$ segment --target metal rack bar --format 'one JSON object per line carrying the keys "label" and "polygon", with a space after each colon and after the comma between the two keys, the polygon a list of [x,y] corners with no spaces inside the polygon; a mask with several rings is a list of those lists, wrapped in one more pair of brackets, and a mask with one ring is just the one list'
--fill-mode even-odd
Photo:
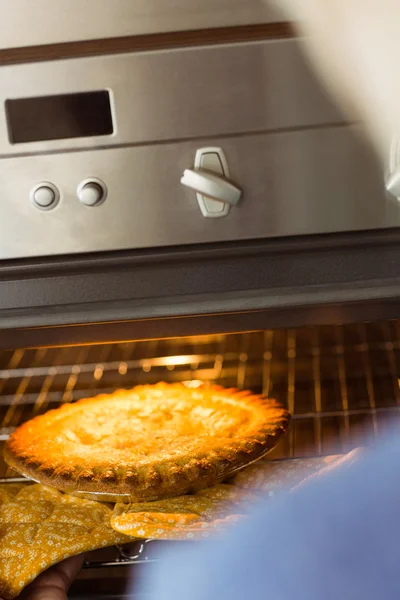
{"label": "metal rack bar", "polygon": [[[89,352],[89,347],[82,347],[78,352],[77,361],[77,365],[72,365],[70,374],[66,385],[64,391],[62,398],[61,403],[69,402],[73,400],[73,392],[75,387],[78,380],[78,377],[81,371],[81,365],[85,363],[85,360]],[[56,374],[61,374],[60,371],[56,371]]]}
{"label": "metal rack bar", "polygon": [[[223,337],[219,344],[219,351],[215,358],[214,365],[215,374],[215,378],[216,380],[220,379],[223,371],[225,356],[226,339],[227,338]],[[197,363],[198,369],[199,367],[199,363]]]}
{"label": "metal rack bar", "polygon": [[14,415],[17,410],[18,405],[22,400],[30,381],[32,376],[29,368],[25,373],[19,384],[16,392],[3,419],[1,427],[8,427],[13,419]]}
{"label": "metal rack bar", "polygon": [[343,331],[341,327],[336,327],[336,338],[337,344],[335,350],[337,358],[337,366],[341,392],[341,398],[343,410],[344,428],[344,436],[346,442],[349,437],[350,428],[349,413],[348,415],[349,407],[348,392],[347,388],[346,367],[344,356]]}
{"label": "metal rack bar", "polygon": [[274,335],[272,330],[265,332],[264,333],[264,344],[263,361],[262,384],[262,392],[265,397],[269,397],[272,392],[272,384],[271,375],[272,361],[273,353],[272,355]]}
{"label": "metal rack bar", "polygon": [[122,546],[115,546],[115,556],[113,560],[85,560],[84,565],[84,569],[97,569],[107,567],[125,567],[130,565],[147,564],[157,562],[157,559],[151,557],[148,553],[148,551],[154,540],[149,539],[147,540],[143,540],[132,544],[128,547]]}
{"label": "metal rack bar", "polygon": [[365,325],[361,324],[359,327],[360,332],[360,336],[362,340],[362,352],[363,364],[365,373],[365,377],[367,388],[368,397],[369,405],[371,412],[373,427],[375,435],[378,433],[378,427],[376,409],[376,402],[370,358],[367,340],[367,334]]}
{"label": "metal rack bar", "polygon": [[248,360],[249,338],[249,334],[244,334],[241,336],[241,340],[237,374],[237,388],[242,390],[245,386],[246,376],[246,372]]}
{"label": "metal rack bar", "polygon": [[318,329],[313,331],[312,342],[312,366],[313,370],[314,392],[315,409],[314,428],[316,447],[317,453],[321,455],[322,449],[322,428],[321,424],[322,404],[321,379],[320,350]]}
{"label": "metal rack bar", "polygon": [[[399,348],[399,343],[393,342],[391,338],[390,331],[388,322],[382,324],[385,333],[386,343],[385,345],[388,361],[391,379],[394,397],[396,398],[397,405],[400,405],[399,373],[397,371],[395,353]],[[398,331],[398,322],[396,325]]]}
{"label": "metal rack bar", "polygon": [[[287,355],[288,367],[287,390],[287,403],[289,412],[291,415],[295,415],[295,394],[296,372],[296,330],[290,330],[287,335]],[[289,454],[292,458],[295,454],[295,430],[293,426],[289,431],[290,445]]]}
{"label": "metal rack bar", "polygon": [[[197,362],[212,362],[215,358],[216,354],[206,354],[196,355],[191,355],[163,356],[159,357],[124,361],[127,370],[143,369],[145,372],[149,372],[149,368],[160,367],[164,367],[189,366]],[[99,366],[103,372],[112,371],[119,371],[121,361],[105,362],[104,364],[94,363],[84,363],[84,358],[80,363],[55,366],[53,367],[55,375],[85,374],[94,374]],[[0,370],[0,380],[18,379],[26,377],[28,373],[30,377],[44,377],[48,375],[50,367],[46,366],[42,367],[30,367],[29,369],[19,368],[14,369],[10,368]],[[238,358],[237,353],[230,352],[224,358],[228,361],[232,361]],[[86,353],[90,347],[84,347]]]}

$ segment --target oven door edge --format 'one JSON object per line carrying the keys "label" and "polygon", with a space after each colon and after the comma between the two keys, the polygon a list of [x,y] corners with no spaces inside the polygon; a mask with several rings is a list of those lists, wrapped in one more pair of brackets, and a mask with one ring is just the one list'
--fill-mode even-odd
{"label": "oven door edge", "polygon": [[268,240],[123,253],[119,253],[29,261],[11,261],[0,264],[0,347],[51,345],[104,342],[119,339],[145,339],[217,332],[245,331],[275,327],[296,327],[309,324],[343,323],[362,320],[395,318],[399,316],[400,280],[400,230],[294,238],[283,240]]}

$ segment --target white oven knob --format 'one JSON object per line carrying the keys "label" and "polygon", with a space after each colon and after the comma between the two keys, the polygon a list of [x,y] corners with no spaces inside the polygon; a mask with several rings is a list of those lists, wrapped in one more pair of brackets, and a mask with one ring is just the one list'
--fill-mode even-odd
{"label": "white oven knob", "polygon": [[242,190],[229,180],[229,170],[225,155],[222,148],[208,147],[197,150],[195,159],[194,168],[185,170],[181,182],[185,186],[191,189],[195,192],[200,209],[204,217],[209,218],[220,218],[225,217],[229,214],[231,206],[236,206],[239,202],[242,196]]}
{"label": "white oven knob", "polygon": [[35,207],[41,210],[50,210],[54,208],[58,203],[59,199],[59,193],[57,188],[53,184],[46,182],[38,184],[32,189],[30,196],[32,202]]}
{"label": "white oven knob", "polygon": [[97,206],[105,200],[106,196],[106,189],[103,183],[98,180],[93,179],[82,182],[78,188],[77,193],[79,201],[86,206],[91,207]]}

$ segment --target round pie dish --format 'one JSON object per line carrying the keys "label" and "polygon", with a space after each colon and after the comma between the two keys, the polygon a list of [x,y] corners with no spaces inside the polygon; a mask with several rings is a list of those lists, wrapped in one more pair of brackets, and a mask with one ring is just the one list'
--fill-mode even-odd
{"label": "round pie dish", "polygon": [[155,385],[146,385],[68,404],[26,422],[11,435],[5,446],[5,460],[13,468],[28,478],[63,491],[105,501],[150,501],[192,493],[224,481],[240,469],[259,459],[274,447],[287,428],[290,415],[278,402],[247,391],[204,385],[194,388],[181,384],[160,383]]}

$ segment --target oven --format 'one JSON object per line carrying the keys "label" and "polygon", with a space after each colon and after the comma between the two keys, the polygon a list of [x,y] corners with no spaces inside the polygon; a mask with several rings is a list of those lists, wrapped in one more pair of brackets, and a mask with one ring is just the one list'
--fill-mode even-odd
{"label": "oven", "polygon": [[[59,2],[12,0],[2,3],[0,25],[0,184],[0,445],[23,422],[61,404],[118,388],[160,381],[203,381],[262,392],[281,401],[293,415],[289,432],[271,455],[271,459],[295,460],[302,457],[346,452],[398,419],[400,362],[399,262],[400,258],[400,210],[396,195],[396,174],[400,157],[396,140],[388,150],[387,164],[383,170],[368,144],[363,124],[348,121],[320,87],[302,54],[302,42],[267,3],[256,0],[203,1],[201,8],[182,0],[98,0]],[[124,598],[128,573],[139,579],[153,555],[156,542],[142,542],[92,553],[72,591],[72,598]],[[0,480],[10,483],[19,477],[0,461]]]}

